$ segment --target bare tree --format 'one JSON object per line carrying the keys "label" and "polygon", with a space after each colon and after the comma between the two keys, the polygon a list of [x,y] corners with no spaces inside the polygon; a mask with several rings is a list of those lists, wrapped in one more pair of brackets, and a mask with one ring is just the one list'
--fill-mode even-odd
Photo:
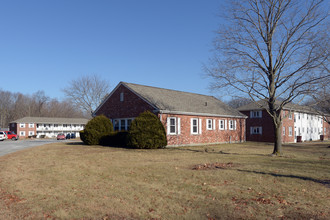
{"label": "bare tree", "polygon": [[207,73],[213,80],[212,87],[221,90],[229,90],[234,93],[247,96],[256,102],[261,99],[267,102],[267,111],[272,118],[275,137],[273,155],[280,155],[282,151],[281,129],[282,125],[281,111],[285,105],[293,101],[297,103],[307,95],[316,91],[314,85],[330,77],[329,72],[324,66],[328,66],[329,53],[327,47],[329,45],[327,11],[328,5],[322,0],[294,1],[296,0],[249,0],[243,1],[235,0],[230,6],[228,20],[218,31],[214,43],[215,47],[214,56],[209,65],[205,68]]}
{"label": "bare tree", "polygon": [[72,80],[67,88],[63,89],[63,91],[69,100],[75,104],[79,108],[91,114],[94,113],[93,112],[103,100],[108,93],[110,88],[108,82],[102,79],[98,76],[94,74],[95,75],[83,76],[77,80]]}
{"label": "bare tree", "polygon": [[252,100],[247,98],[243,98],[237,97],[239,98],[234,98],[227,102],[226,103],[233,108],[235,108],[235,109],[241,106],[246,105],[252,102]]}

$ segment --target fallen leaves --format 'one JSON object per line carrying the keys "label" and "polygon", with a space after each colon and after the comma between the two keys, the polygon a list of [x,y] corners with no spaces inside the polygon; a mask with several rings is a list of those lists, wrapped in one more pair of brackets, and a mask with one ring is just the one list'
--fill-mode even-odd
{"label": "fallen leaves", "polygon": [[195,170],[204,170],[221,169],[225,169],[233,167],[235,165],[231,162],[225,163],[220,163],[216,162],[214,163],[207,163],[194,165],[192,169]]}

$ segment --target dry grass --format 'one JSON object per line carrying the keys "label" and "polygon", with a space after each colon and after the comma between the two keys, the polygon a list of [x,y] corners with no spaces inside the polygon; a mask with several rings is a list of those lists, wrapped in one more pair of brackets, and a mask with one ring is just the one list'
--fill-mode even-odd
{"label": "dry grass", "polygon": [[279,218],[312,219],[327,219],[330,215],[330,153],[329,142],[323,143],[309,143],[286,145],[284,149],[285,155],[281,157],[271,157],[272,145],[257,143],[231,144],[175,148],[156,150],[135,150],[94,146],[85,146],[78,143],[57,143],[33,148],[0,157],[0,219],[169,219],[275,219]]}

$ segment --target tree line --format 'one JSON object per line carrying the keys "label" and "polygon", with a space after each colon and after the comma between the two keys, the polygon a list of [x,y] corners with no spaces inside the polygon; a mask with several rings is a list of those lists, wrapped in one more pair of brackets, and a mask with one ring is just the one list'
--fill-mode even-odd
{"label": "tree line", "polygon": [[0,88],[0,128],[7,128],[10,122],[24,117],[61,117],[70,118],[87,117],[84,113],[71,102],[67,100],[61,101],[55,98],[51,98],[46,95],[44,91],[38,91],[30,95],[19,93],[14,93],[9,91],[5,91]]}

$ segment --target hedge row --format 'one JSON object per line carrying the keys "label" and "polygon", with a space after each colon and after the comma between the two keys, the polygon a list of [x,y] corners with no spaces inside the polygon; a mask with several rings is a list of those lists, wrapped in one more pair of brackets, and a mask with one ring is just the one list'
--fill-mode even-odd
{"label": "hedge row", "polygon": [[98,116],[92,119],[86,126],[84,130],[80,132],[81,139],[85,144],[90,145],[98,145],[120,147],[138,148],[145,149],[149,149],[164,148],[167,144],[166,134],[164,127],[156,115],[152,113],[147,111],[142,113],[136,118],[132,122],[130,128],[128,132],[114,132],[112,124],[109,119],[104,116]]}

